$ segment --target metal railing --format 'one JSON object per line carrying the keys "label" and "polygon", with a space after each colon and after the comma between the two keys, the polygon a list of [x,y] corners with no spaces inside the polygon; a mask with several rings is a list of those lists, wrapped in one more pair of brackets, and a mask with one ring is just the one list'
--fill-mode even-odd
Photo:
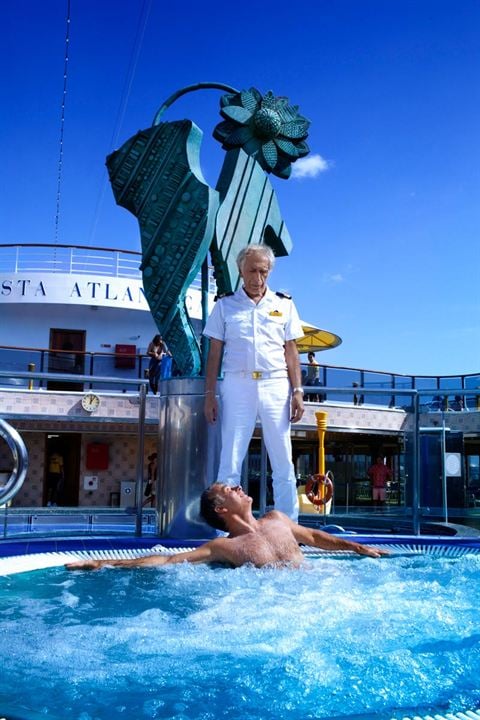
{"label": "metal railing", "polygon": [[[400,510],[411,523],[412,532],[416,535],[421,535],[421,522],[425,520],[425,509],[422,504],[422,496],[425,492],[425,478],[422,478],[422,455],[421,438],[426,435],[436,436],[439,440],[435,447],[435,453],[442,454],[439,463],[442,468],[440,480],[434,480],[442,483],[441,492],[437,494],[441,499],[437,514],[447,522],[449,518],[447,492],[447,476],[445,468],[445,435],[449,430],[444,421],[448,416],[447,411],[438,411],[435,417],[437,421],[428,427],[420,427],[420,419],[422,415],[423,398],[428,396],[431,390],[398,389],[398,397],[403,398],[402,403],[409,408],[406,412],[410,417],[407,429],[403,431],[404,440],[408,448],[408,471],[406,479],[406,487],[408,498]],[[141,536],[145,512],[142,507],[143,497],[143,478],[146,392],[146,380],[131,380],[132,385],[141,385],[138,391],[139,399],[138,444],[136,472],[135,501],[135,535]],[[98,529],[100,520],[96,519],[102,513],[97,509],[78,508],[76,513],[70,509],[65,512],[72,516],[88,516],[90,525]],[[384,388],[363,388],[365,396],[375,406],[375,398],[384,392]],[[32,509],[28,517],[37,518],[35,526],[40,527],[49,520],[37,509]],[[262,494],[266,495],[266,481],[267,465],[265,457],[261,467],[260,485]],[[335,396],[348,397],[351,393],[351,387],[333,387],[329,389]],[[464,391],[460,388],[452,388],[452,392],[463,396],[467,393],[472,395],[476,401],[480,398],[480,389]],[[69,374],[54,375],[62,381],[78,380],[82,382],[92,380],[87,375],[76,378]],[[47,380],[53,376],[49,374],[33,373],[34,380]],[[25,514],[25,510],[16,507],[12,516],[18,518]],[[4,528],[6,528],[9,509],[4,508]],[[17,373],[21,379],[29,378],[30,373]],[[105,382],[116,382],[116,378],[101,378]],[[158,527],[161,527],[161,518],[158,518]],[[53,512],[57,514],[61,511],[57,508]],[[260,505],[266,505],[263,498]],[[5,374],[0,371],[0,379]],[[324,524],[328,518],[323,517]]]}
{"label": "metal railing", "polygon": [[[389,407],[400,407],[407,408],[404,403],[405,394],[403,390],[421,390],[421,409],[427,411],[443,410],[448,411],[475,410],[479,409],[477,398],[479,394],[472,391],[480,389],[480,373],[449,376],[406,375],[366,369],[324,365],[318,365],[315,372],[309,364],[301,364],[304,389],[308,396],[317,396],[319,402],[326,401],[344,401],[359,405],[365,404],[368,390],[375,390],[374,404]],[[341,394],[335,391],[338,387],[344,388]],[[315,373],[317,377],[309,377],[309,373]],[[351,388],[348,393],[345,388]]]}
{"label": "metal railing", "polygon": [[140,267],[141,259],[141,253],[132,251],[120,250],[99,247],[77,246],[54,244],[26,244],[13,245],[5,244],[0,245],[0,266],[5,271],[14,273],[41,272],[106,275],[113,277],[130,277],[137,278],[141,277]]}
{"label": "metal railing", "polygon": [[7,444],[12,454],[13,460],[13,469],[4,485],[0,487],[0,505],[8,503],[19,491],[22,486],[26,476],[28,467],[28,456],[25,444],[16,429],[0,418],[0,435]]}
{"label": "metal railing", "polygon": [[[122,250],[111,248],[84,246],[76,246],[57,244],[44,244],[25,243],[21,244],[0,244],[0,267],[4,273],[23,273],[36,272],[59,273],[87,275],[103,275],[109,277],[142,278],[141,269],[142,253],[136,251]],[[212,274],[213,268],[209,268],[208,278],[209,292],[214,294],[216,290],[216,284]],[[199,273],[190,286],[195,289],[201,289],[201,273]]]}
{"label": "metal railing", "polygon": [[[474,391],[480,388],[480,373],[451,376],[428,376],[402,375],[388,372],[329,365],[317,365],[318,377],[310,378],[311,366],[302,363],[301,368],[306,396],[312,400],[333,402],[340,401],[361,405],[365,403],[368,390],[375,390],[375,405],[390,407],[405,407],[403,390],[422,390],[422,410],[431,411],[443,410],[447,411],[478,410],[477,396]],[[10,372],[12,376],[0,378],[0,386],[31,386],[29,380],[17,381],[13,374],[27,370],[52,373],[65,372],[68,364],[73,365],[71,373],[86,376],[85,389],[101,389],[106,382],[105,378],[109,376],[108,386],[112,389],[122,391],[128,386],[124,381],[145,378],[150,358],[143,354],[128,355],[103,352],[76,352],[74,362],[70,351],[0,345],[0,370]],[[34,387],[45,387],[45,382],[41,379]],[[112,377],[116,377],[116,386],[112,386]],[[335,392],[338,387],[344,388],[342,393]]]}
{"label": "metal railing", "polygon": [[[107,388],[114,391],[127,392],[135,380],[145,381],[150,360],[149,356],[142,354],[126,354],[95,352],[77,352],[36,348],[0,346],[0,387],[27,387],[32,390],[36,388],[48,388],[48,384],[61,381],[61,376],[68,374],[69,381],[77,385],[81,384],[84,389],[94,389],[98,390]],[[27,376],[23,375],[27,370],[31,374]]]}

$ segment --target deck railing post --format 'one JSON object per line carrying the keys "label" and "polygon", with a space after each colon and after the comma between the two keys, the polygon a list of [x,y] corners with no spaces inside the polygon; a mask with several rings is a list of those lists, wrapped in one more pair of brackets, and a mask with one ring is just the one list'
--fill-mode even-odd
{"label": "deck railing post", "polygon": [[260,474],[259,501],[259,514],[261,518],[266,512],[267,500],[267,455],[266,448],[262,432],[261,443],[261,451]]}
{"label": "deck railing post", "polygon": [[412,433],[413,457],[412,469],[413,473],[412,492],[412,513],[413,531],[415,535],[420,535],[420,454],[419,421],[420,417],[419,408],[419,395],[416,391],[413,396],[413,429]]}
{"label": "deck railing post", "polygon": [[144,464],[144,442],[145,426],[146,404],[146,386],[142,383],[139,393],[139,411],[138,434],[136,473],[135,501],[136,509],[136,524],[135,535],[141,538],[142,534],[143,496]]}

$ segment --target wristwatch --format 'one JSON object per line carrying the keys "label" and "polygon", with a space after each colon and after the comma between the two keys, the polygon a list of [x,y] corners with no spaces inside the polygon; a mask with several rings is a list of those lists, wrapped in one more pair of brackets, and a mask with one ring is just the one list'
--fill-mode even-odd
{"label": "wristwatch", "polygon": [[304,392],[304,391],[303,387],[299,387],[301,386],[297,387],[293,387],[292,389],[292,393],[300,392],[303,396]]}

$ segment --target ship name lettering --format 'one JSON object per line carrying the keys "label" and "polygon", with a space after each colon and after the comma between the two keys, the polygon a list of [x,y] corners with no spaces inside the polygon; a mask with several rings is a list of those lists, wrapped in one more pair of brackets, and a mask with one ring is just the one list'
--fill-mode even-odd
{"label": "ship name lettering", "polygon": [[114,297],[111,297],[110,294],[110,284],[108,283],[106,283],[106,287],[105,298],[107,300],[116,300],[118,299],[118,295],[116,293]]}
{"label": "ship name lettering", "polygon": [[[24,297],[28,294],[28,291],[34,289],[30,287],[31,280],[26,279],[16,280],[16,287],[19,291],[21,296]],[[0,295],[7,296],[11,295],[15,288],[13,280],[2,280]],[[42,281],[35,286],[34,294],[35,296],[39,295],[46,296],[46,292]]]}
{"label": "ship name lettering", "polygon": [[88,282],[87,284],[87,288],[91,286],[92,293],[91,291],[91,298],[94,299],[96,298],[96,288],[99,287],[100,287],[101,283],[99,282]]}

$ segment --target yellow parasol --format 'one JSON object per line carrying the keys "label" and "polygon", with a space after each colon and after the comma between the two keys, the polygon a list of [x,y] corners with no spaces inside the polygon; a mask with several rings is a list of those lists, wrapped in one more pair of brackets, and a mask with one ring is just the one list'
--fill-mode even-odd
{"label": "yellow parasol", "polygon": [[341,344],[342,340],[340,337],[328,331],[320,329],[307,323],[302,322],[302,327],[304,332],[304,336],[296,340],[297,347],[299,353],[315,352],[334,348]]}

